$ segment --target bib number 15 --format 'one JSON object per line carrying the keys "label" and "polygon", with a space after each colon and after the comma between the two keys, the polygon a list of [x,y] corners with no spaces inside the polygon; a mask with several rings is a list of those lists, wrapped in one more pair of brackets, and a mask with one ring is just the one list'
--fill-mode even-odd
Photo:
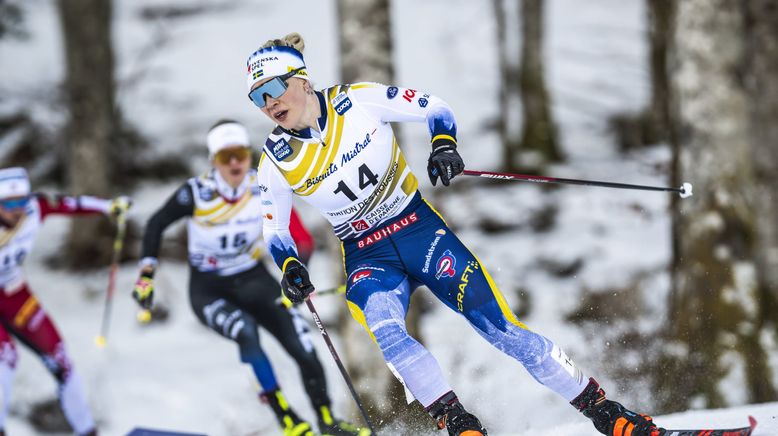
{"label": "bib number 15", "polygon": [[[378,175],[371,171],[366,164],[362,164],[358,169],[359,175],[359,190],[364,189],[369,186],[378,184]],[[357,200],[357,197],[353,192],[346,184],[343,180],[341,180],[334,191],[335,194],[342,193],[352,201]]]}

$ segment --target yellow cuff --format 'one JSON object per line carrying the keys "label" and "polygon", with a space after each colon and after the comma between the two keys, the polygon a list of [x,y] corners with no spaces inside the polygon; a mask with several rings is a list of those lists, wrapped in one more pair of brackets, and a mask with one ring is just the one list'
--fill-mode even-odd
{"label": "yellow cuff", "polygon": [[431,143],[433,143],[437,140],[448,140],[456,144],[457,142],[455,138],[449,135],[444,134],[441,134],[434,136],[431,141]]}
{"label": "yellow cuff", "polygon": [[289,256],[284,262],[282,267],[282,271],[285,272],[288,264],[293,261],[294,261],[298,262],[302,264],[299,259]]}

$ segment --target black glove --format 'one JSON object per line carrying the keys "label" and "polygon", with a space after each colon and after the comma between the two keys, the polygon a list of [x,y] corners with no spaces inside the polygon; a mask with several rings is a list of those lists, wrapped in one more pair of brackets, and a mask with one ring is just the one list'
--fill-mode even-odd
{"label": "black glove", "polygon": [[310,280],[308,272],[303,264],[296,260],[291,260],[286,263],[281,282],[283,294],[288,299],[295,304],[301,303],[315,290]]}
{"label": "black glove", "polygon": [[456,150],[456,144],[447,140],[438,140],[433,142],[433,149],[429,157],[427,169],[430,180],[433,186],[436,186],[438,176],[445,187],[449,186],[450,180],[460,173],[464,170],[464,162]]}

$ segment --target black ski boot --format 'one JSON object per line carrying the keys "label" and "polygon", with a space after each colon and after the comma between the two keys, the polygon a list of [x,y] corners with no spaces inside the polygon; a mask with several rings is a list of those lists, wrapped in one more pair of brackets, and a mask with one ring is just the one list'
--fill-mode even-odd
{"label": "black ski boot", "polygon": [[327,406],[320,406],[317,411],[318,415],[318,425],[321,436],[369,436],[373,433],[367,428],[361,428],[349,422],[335,418],[332,414],[330,408]]}
{"label": "black ski boot", "polygon": [[299,417],[289,406],[285,398],[279,389],[261,393],[259,396],[262,402],[268,404],[273,411],[282,429],[284,436],[316,436],[310,424]]}
{"label": "black ski boot", "polygon": [[487,436],[487,431],[476,417],[465,410],[454,393],[450,391],[427,408],[428,413],[437,421],[437,425],[439,429],[447,429],[449,436]]}
{"label": "black ski boot", "polygon": [[611,436],[660,436],[664,435],[664,429],[656,427],[650,416],[633,412],[627,409],[620,403],[606,399],[605,392],[594,379],[590,378],[589,383],[582,393],[570,403],[592,421],[595,427],[600,433]]}

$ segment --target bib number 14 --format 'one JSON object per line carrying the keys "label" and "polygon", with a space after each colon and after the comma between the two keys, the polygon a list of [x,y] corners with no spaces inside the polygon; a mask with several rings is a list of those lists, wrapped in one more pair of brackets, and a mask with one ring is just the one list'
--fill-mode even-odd
{"label": "bib number 14", "polygon": [[[372,185],[378,185],[378,175],[371,171],[366,164],[362,164],[358,169],[359,175],[359,186],[360,190]],[[343,180],[341,180],[334,191],[335,194],[342,193],[348,197],[352,201],[357,200],[357,197],[353,192],[346,184]]]}

